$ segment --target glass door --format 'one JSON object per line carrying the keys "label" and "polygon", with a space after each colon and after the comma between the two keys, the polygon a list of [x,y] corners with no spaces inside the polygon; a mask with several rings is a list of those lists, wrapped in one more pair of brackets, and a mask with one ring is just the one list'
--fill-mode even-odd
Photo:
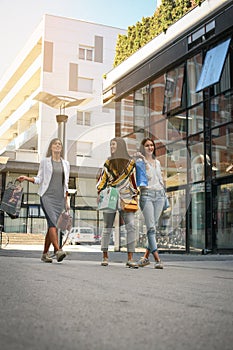
{"label": "glass door", "polygon": [[216,245],[217,249],[233,249],[233,183],[228,184],[223,184],[214,186],[213,195],[213,213],[215,233]]}

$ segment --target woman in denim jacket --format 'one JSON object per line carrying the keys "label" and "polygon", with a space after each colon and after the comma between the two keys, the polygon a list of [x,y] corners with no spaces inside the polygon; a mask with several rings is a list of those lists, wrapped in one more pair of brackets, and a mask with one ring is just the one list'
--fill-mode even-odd
{"label": "woman in denim jacket", "polygon": [[150,138],[146,138],[142,140],[140,148],[140,152],[137,153],[137,157],[142,161],[144,161],[145,165],[147,181],[147,186],[140,186],[140,207],[144,217],[147,229],[147,233],[148,245],[144,255],[138,262],[139,268],[150,264],[149,257],[150,253],[152,254],[155,260],[154,268],[159,269],[163,269],[163,264],[159,257],[156,240],[156,227],[164,206],[165,198],[165,194],[164,187],[161,170],[161,166],[159,161],[155,155],[155,145],[154,141]]}
{"label": "woman in denim jacket", "polygon": [[69,209],[68,187],[70,167],[69,162],[63,159],[63,149],[62,142],[57,138],[53,138],[50,143],[47,151],[46,158],[42,159],[37,176],[33,177],[21,176],[17,179],[21,182],[25,180],[39,185],[38,193],[40,196],[41,205],[46,217],[48,228],[48,230],[45,238],[44,249],[41,260],[46,263],[50,263],[53,261],[51,256],[49,254],[49,249],[51,244],[53,245],[56,258],[58,262],[62,261],[66,256],[66,252],[59,248],[57,229],[56,227],[58,218],[61,212],[65,209]]}

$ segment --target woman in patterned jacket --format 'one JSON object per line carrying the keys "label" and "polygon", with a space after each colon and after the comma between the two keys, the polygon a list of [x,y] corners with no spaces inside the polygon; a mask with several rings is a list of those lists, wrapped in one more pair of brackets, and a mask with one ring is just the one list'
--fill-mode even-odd
{"label": "woman in patterned jacket", "polygon": [[[98,198],[98,203],[100,197],[101,191],[110,186],[115,187],[119,189],[123,187],[126,188],[130,188],[132,198],[137,197],[137,189],[135,179],[135,161],[129,156],[124,139],[117,137],[110,140],[110,146],[111,156],[106,160],[99,180],[97,184]],[[133,259],[133,254],[135,251],[135,243],[136,239],[135,228],[134,212],[130,212],[123,210],[117,206],[116,210],[108,210],[103,212],[104,226],[102,233],[101,245],[101,249],[103,253],[103,258],[101,264],[103,266],[108,266],[108,248],[111,234],[117,210],[119,210],[120,217],[120,221],[124,223],[127,233],[127,248],[128,260],[126,264],[127,267],[138,268],[137,263]]]}

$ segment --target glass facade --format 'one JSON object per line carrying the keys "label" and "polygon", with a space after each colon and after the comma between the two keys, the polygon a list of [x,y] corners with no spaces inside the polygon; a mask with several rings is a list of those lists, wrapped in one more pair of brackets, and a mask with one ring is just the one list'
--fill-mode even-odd
{"label": "glass facade", "polygon": [[[171,212],[169,216],[161,217],[158,228],[157,238],[160,249],[168,250],[199,251],[204,252],[210,250],[233,249],[233,216],[232,212],[233,204],[233,186],[229,181],[233,183],[233,93],[232,84],[233,76],[232,47],[229,45],[219,81],[215,84],[196,92],[196,88],[200,79],[205,59],[210,48],[204,49],[160,75],[146,82],[144,86],[134,90],[118,102],[118,120],[121,128],[117,129],[118,136],[125,137],[132,155],[137,150],[143,138],[149,136],[154,139],[156,146],[156,156],[161,162],[164,179],[171,205]],[[145,245],[145,229],[143,218],[138,216],[138,229],[139,245]],[[215,55],[219,56],[218,48],[223,46],[218,44],[214,46]],[[212,72],[208,69],[209,77]]]}

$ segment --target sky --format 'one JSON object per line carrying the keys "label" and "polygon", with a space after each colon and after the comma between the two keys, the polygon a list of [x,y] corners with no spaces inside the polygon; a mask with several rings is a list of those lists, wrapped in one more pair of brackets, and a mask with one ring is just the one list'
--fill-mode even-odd
{"label": "sky", "polygon": [[0,79],[19,53],[41,21],[44,14],[49,14],[71,18],[88,21],[100,24],[126,29],[130,26],[135,24],[144,17],[152,16],[155,12],[157,0],[119,0],[115,1],[107,0],[0,0]]}

